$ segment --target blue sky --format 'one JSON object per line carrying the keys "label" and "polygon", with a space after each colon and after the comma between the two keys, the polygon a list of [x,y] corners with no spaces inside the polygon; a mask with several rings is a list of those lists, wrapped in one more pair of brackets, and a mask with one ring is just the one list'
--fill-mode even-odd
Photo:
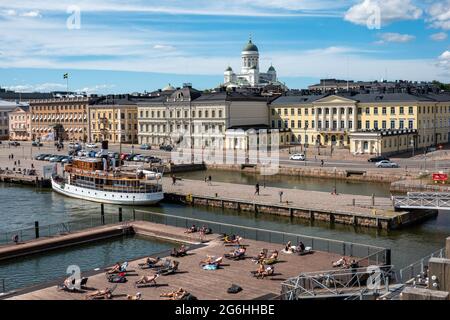
{"label": "blue sky", "polygon": [[[315,0],[238,0],[218,1],[195,0],[187,1],[177,0],[155,1],[133,0],[125,2],[116,0],[80,1],[21,0],[15,2],[0,0],[0,86],[21,91],[65,90],[66,83],[62,76],[66,71],[70,73],[69,89],[94,93],[117,93],[150,91],[171,84],[177,86],[189,81],[198,89],[213,88],[223,80],[223,71],[230,64],[236,72],[240,67],[240,52],[251,34],[260,51],[261,68],[266,69],[272,63],[277,70],[279,79],[292,88],[303,88],[325,77],[361,80],[390,79],[450,81],[450,47],[448,37],[450,26],[450,0]],[[79,28],[69,28],[66,22],[79,22]]]}

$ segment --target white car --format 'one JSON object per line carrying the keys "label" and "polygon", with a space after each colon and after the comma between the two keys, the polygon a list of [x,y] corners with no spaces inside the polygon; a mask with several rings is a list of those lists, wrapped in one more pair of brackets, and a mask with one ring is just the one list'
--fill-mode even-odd
{"label": "white car", "polygon": [[90,148],[97,148],[97,145],[94,143],[89,143],[85,145],[87,146],[85,147]]}
{"label": "white car", "polygon": [[382,161],[376,163],[376,167],[379,168],[397,168],[400,166],[397,163],[386,160],[382,160]]}
{"label": "white car", "polygon": [[289,158],[290,160],[305,161],[306,159],[304,154],[303,154],[294,154]]}

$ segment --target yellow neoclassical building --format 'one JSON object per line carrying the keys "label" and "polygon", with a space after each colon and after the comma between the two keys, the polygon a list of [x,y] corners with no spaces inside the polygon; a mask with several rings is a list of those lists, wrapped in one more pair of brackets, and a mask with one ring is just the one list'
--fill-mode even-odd
{"label": "yellow neoclassical building", "polygon": [[91,142],[99,142],[107,140],[111,143],[117,143],[138,144],[138,130],[137,103],[127,98],[109,101],[108,100],[100,101],[89,106],[89,138]]}
{"label": "yellow neoclassical building", "polygon": [[275,100],[269,105],[270,123],[272,128],[285,130],[280,139],[282,145],[332,146],[339,148],[349,148],[353,154],[389,154],[438,145],[449,142],[450,122],[450,94],[436,94],[416,95],[404,93],[386,93],[356,94],[346,93],[338,94],[283,96]]}

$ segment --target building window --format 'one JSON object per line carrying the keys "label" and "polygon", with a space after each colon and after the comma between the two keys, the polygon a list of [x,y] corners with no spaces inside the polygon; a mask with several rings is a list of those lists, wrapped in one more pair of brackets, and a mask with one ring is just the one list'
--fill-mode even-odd
{"label": "building window", "polygon": [[325,108],[325,114],[328,115],[329,115],[330,111],[329,108]]}
{"label": "building window", "polygon": [[404,129],[404,120],[400,120],[399,124],[399,128],[402,129]]}
{"label": "building window", "polygon": [[384,115],[388,114],[387,113],[386,107],[382,107],[382,114]]}
{"label": "building window", "polygon": [[296,127],[301,128],[301,120],[298,120],[298,124],[297,122],[298,126]]}
{"label": "building window", "polygon": [[358,120],[357,125],[357,127],[359,130],[362,129],[362,121],[360,120]]}
{"label": "building window", "polygon": [[272,128],[275,128],[275,122],[276,121],[272,120]]}
{"label": "building window", "polygon": [[325,122],[325,128],[328,129],[329,129],[329,122],[327,119]]}
{"label": "building window", "polygon": [[370,114],[370,108],[366,108],[365,110],[365,114],[368,115]]}
{"label": "building window", "polygon": [[365,127],[366,129],[370,129],[370,121],[366,121],[365,123]]}
{"label": "building window", "polygon": [[390,109],[390,113],[393,114],[395,114],[395,107],[391,107]]}
{"label": "building window", "polygon": [[[293,120],[291,120],[291,128],[295,128],[295,121]],[[292,108],[292,110],[293,110],[293,109]]]}
{"label": "building window", "polygon": [[362,108],[358,108],[357,113],[359,115],[363,114],[362,113]]}
{"label": "building window", "polygon": [[272,115],[275,115],[275,109],[272,109],[271,111]]}
{"label": "building window", "polygon": [[382,129],[387,129],[386,125],[387,127],[387,125],[385,120],[383,120],[382,123]]}
{"label": "building window", "polygon": [[[318,129],[322,129],[322,122],[320,119],[318,122]],[[317,109],[320,110],[322,109]]]}
{"label": "building window", "polygon": [[374,122],[374,129],[377,130],[378,130],[378,122],[376,119]]}
{"label": "building window", "polygon": [[312,124],[312,128],[315,128],[315,122],[313,119],[311,123]]}
{"label": "building window", "polygon": [[291,115],[292,116],[296,115],[295,114],[295,112],[293,108],[290,109]]}
{"label": "building window", "polygon": [[414,121],[413,120],[409,120],[408,124],[408,128],[411,129],[413,129],[414,125]]}
{"label": "building window", "polygon": [[409,107],[408,109],[408,113],[411,115],[414,114],[413,107]]}
{"label": "building window", "polygon": [[301,112],[301,108],[298,108],[297,110],[297,114],[299,115],[303,114]]}
{"label": "building window", "polygon": [[332,111],[334,116],[335,115],[337,114],[337,108],[333,108]]}
{"label": "building window", "polygon": [[288,114],[288,110],[286,107],[284,110],[284,115],[287,116]]}
{"label": "building window", "polygon": [[349,129],[352,129],[353,127],[353,121],[349,121],[348,124]]}
{"label": "building window", "polygon": [[308,108],[305,108],[305,110],[304,114],[306,115],[310,114],[308,112]]}
{"label": "building window", "polygon": [[284,120],[284,128],[288,128],[288,120]]}
{"label": "building window", "polygon": [[282,128],[282,124],[281,120],[278,120],[278,126],[276,127],[281,128]]}
{"label": "building window", "polygon": [[395,120],[391,120],[390,125],[390,129],[395,129]]}
{"label": "building window", "polygon": [[400,114],[403,115],[404,113],[404,107],[400,107],[399,110]]}
{"label": "building window", "polygon": [[374,107],[374,114],[377,115],[378,115],[378,108],[376,107]]}

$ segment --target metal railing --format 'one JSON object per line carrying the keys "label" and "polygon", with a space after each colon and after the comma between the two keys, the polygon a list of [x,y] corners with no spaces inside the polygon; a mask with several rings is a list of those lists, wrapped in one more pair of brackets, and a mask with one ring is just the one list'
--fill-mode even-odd
{"label": "metal railing", "polygon": [[434,258],[446,258],[445,248],[442,248],[425,257],[405,267],[398,271],[398,279],[403,283],[409,285],[414,285],[422,282],[425,283],[427,276],[429,259]]}
{"label": "metal railing", "polygon": [[380,268],[354,268],[315,272],[303,273],[297,277],[291,278],[283,282],[281,286],[281,300],[295,300],[313,298],[337,298],[349,300],[363,299],[366,295],[377,295],[390,291],[389,286],[393,277],[395,278],[395,274],[393,271],[393,266],[384,266]]}
{"label": "metal railing", "polygon": [[428,194],[424,194],[421,196],[413,196],[408,194],[407,196],[397,196],[393,197],[394,206],[395,208],[410,209],[425,209],[446,210],[450,210],[450,195],[445,196],[447,197],[435,195],[431,196],[425,196]]}
{"label": "metal railing", "polygon": [[303,235],[263,229],[236,225],[193,218],[159,213],[141,210],[135,210],[136,220],[140,220],[183,228],[187,229],[193,225],[201,226],[205,225],[212,230],[213,233],[220,234],[233,234],[241,236],[245,239],[249,239],[271,243],[285,244],[289,241],[294,244],[298,244],[300,241],[314,250],[319,251],[338,254],[344,256],[349,256],[358,258],[358,263],[363,266],[374,265],[381,265],[390,264],[390,250],[385,248],[343,241]]}
{"label": "metal railing", "polygon": [[[53,224],[45,225],[39,225],[38,230],[39,238],[51,237],[83,230],[109,224],[119,223],[119,213],[104,213],[104,222],[100,213],[88,217],[80,219]],[[8,231],[0,231],[0,245],[13,244],[16,236],[19,243],[36,239],[36,227],[30,227],[21,229]],[[133,216],[132,212],[122,212],[122,221],[133,221]]]}

